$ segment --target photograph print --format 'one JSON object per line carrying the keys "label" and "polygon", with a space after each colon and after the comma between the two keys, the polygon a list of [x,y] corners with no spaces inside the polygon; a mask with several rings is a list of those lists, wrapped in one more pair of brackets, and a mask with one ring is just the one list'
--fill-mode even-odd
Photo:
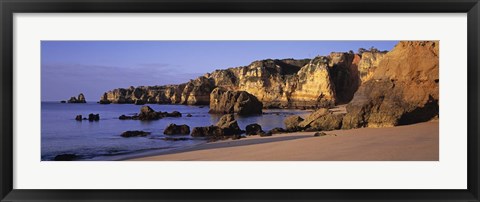
{"label": "photograph print", "polygon": [[240,41],[41,41],[41,161],[439,161],[439,41]]}

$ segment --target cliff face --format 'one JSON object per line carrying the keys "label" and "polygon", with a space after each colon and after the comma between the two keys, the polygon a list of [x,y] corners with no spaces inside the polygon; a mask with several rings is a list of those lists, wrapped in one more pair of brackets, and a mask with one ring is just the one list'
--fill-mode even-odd
{"label": "cliff face", "polygon": [[214,89],[210,95],[210,108],[209,113],[213,113],[226,114],[235,113],[239,115],[243,115],[262,114],[262,108],[263,106],[261,102],[254,96],[245,91],[232,91],[226,90],[220,87]]}
{"label": "cliff face", "polygon": [[[362,71],[367,75],[371,74],[370,70],[375,69],[376,61],[380,58],[382,53],[367,55],[367,51],[361,55],[350,53],[333,53],[327,56],[319,56],[313,59],[296,60],[292,59],[274,60],[269,59],[251,62],[251,65],[214,71],[189,82],[177,85],[131,87],[127,89],[115,89],[105,93],[101,98],[100,103],[135,103],[137,99],[147,103],[172,104],[205,105],[210,103],[210,93],[217,87],[233,91],[245,91],[253,95],[261,102],[265,108],[318,108],[332,106],[337,103],[342,103],[350,101],[358,87],[362,82]],[[359,70],[360,65],[363,69]]]}
{"label": "cliff face", "polygon": [[426,121],[438,115],[439,111],[438,101],[439,99],[439,60],[438,55],[439,49],[439,45],[438,41],[432,42],[426,42],[417,41],[413,42],[400,42],[393,50],[386,54],[379,63],[377,68],[371,73],[372,77],[362,84],[356,93],[353,99],[347,106],[347,113],[343,120],[343,128],[372,127],[386,127],[419,122]]}

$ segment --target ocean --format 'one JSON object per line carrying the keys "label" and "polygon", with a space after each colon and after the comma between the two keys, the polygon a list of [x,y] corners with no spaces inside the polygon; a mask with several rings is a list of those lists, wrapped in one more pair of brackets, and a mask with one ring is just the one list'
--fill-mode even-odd
{"label": "ocean", "polygon": [[[127,155],[138,154],[155,151],[164,151],[195,146],[207,142],[201,138],[192,138],[188,135],[182,136],[178,135],[173,137],[188,137],[188,140],[179,141],[163,140],[167,136],[163,134],[165,127],[172,123],[177,124],[187,124],[191,130],[195,127],[214,125],[222,115],[208,114],[209,106],[201,106],[171,105],[147,104],[156,111],[178,111],[182,113],[182,117],[168,117],[158,120],[149,121],[131,120],[119,120],[118,117],[123,114],[131,115],[139,112],[142,106],[129,104],[112,104],[104,105],[95,103],[73,104],[54,102],[42,102],[41,109],[41,161],[52,161],[57,155],[66,154],[74,154],[79,156],[78,160],[118,160]],[[249,116],[245,117],[235,116],[240,128],[244,129],[248,124],[259,123],[265,132],[276,127],[284,127],[283,121],[286,116],[297,114],[301,116],[307,115],[308,111],[300,110],[272,109],[264,110],[262,115]],[[142,130],[152,133],[145,137],[135,137],[125,138],[120,136],[121,133],[130,130]],[[80,121],[75,120],[76,114],[87,118],[89,113],[100,114],[100,120],[91,122],[86,120]],[[185,117],[190,113],[193,117]]]}

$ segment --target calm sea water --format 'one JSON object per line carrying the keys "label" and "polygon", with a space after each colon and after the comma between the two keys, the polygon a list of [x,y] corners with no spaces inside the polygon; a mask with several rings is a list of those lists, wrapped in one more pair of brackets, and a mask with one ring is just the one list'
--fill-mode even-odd
{"label": "calm sea water", "polygon": [[[52,160],[56,155],[69,153],[81,156],[81,160],[111,160],[128,154],[175,149],[194,146],[206,142],[200,138],[194,138],[184,141],[171,141],[163,140],[165,127],[171,123],[178,124],[188,124],[190,128],[215,124],[221,116],[208,114],[208,106],[162,105],[148,105],[156,111],[180,111],[183,116],[179,118],[169,117],[158,120],[150,121],[128,120],[119,120],[118,117],[123,114],[128,115],[140,112],[141,106],[129,104],[115,104],[103,105],[95,103],[77,104],[69,104],[54,102],[42,102],[41,114],[41,160]],[[243,117],[236,116],[239,126],[244,129],[248,124],[257,123],[266,131],[276,127],[283,127],[283,120],[286,116],[294,114],[305,115],[308,111],[274,109],[265,111],[263,115]],[[124,138],[119,135],[126,130],[141,130],[151,132],[151,136]],[[76,121],[75,116],[80,114],[86,117],[89,113],[100,114],[100,121],[96,122],[82,121]],[[185,117],[189,112],[193,117]],[[177,136],[181,137],[191,137],[189,136]]]}

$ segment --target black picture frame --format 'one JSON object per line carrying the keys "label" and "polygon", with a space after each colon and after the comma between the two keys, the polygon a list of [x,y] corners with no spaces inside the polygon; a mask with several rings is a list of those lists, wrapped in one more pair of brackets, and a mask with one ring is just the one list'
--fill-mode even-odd
{"label": "black picture frame", "polygon": [[[383,0],[333,0],[231,0],[227,1],[213,0],[72,0],[0,0],[1,20],[1,47],[0,62],[1,66],[0,117],[1,121],[0,126],[1,131],[0,140],[0,195],[1,201],[277,201],[351,201],[355,200],[374,201],[479,201],[479,140],[478,136],[479,82],[479,16],[480,6],[477,0],[421,0],[415,1]],[[145,12],[188,13],[212,12],[217,13],[253,13],[257,12],[276,13],[305,13],[309,12],[346,13],[467,13],[468,31],[468,172],[468,188],[464,190],[23,190],[13,189],[13,109],[14,103],[13,92],[13,13],[85,13],[141,13]]]}

